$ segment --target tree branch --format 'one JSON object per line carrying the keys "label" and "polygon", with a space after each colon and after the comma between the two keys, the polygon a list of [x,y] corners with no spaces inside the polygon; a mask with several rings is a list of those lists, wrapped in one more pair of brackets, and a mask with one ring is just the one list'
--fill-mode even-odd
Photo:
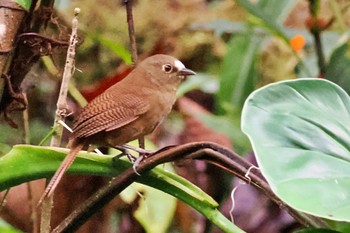
{"label": "tree branch", "polygon": [[[203,160],[214,164],[234,174],[248,183],[260,189],[273,201],[283,208],[287,209],[290,214],[298,221],[305,226],[322,227],[327,226],[320,219],[301,213],[288,206],[273,193],[268,185],[259,171],[250,172],[248,177],[248,171],[253,165],[237,154],[230,150],[217,144],[209,142],[196,142],[169,148],[162,149],[141,161],[137,168],[138,173],[142,174],[152,169],[158,165],[163,163],[170,162],[180,159],[194,159]],[[67,217],[63,222],[54,229],[53,233],[71,232],[75,230],[87,220],[91,216],[99,210],[128,186],[141,177],[133,171],[132,167],[121,174],[109,184],[101,189]]]}

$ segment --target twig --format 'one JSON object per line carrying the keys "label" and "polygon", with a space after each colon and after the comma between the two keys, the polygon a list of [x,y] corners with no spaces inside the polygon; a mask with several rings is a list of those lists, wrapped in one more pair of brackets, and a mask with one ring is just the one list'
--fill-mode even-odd
{"label": "twig", "polygon": [[[125,5],[126,7],[127,23],[128,25],[129,39],[131,51],[131,55],[132,63],[135,65],[133,66],[137,66],[138,62],[137,47],[135,34],[133,17],[132,8],[132,0],[124,0]],[[145,141],[144,137],[139,137],[138,140],[139,147],[143,149],[145,148]]]}
{"label": "twig", "polygon": [[[27,108],[23,110],[23,121],[24,137],[24,143],[26,144],[30,144],[30,137],[29,120],[29,113],[28,106]],[[27,103],[27,96],[25,92],[23,92],[23,96],[26,100]]]}
{"label": "twig", "polygon": [[[67,96],[69,81],[74,72],[75,68],[74,64],[75,58],[75,49],[77,42],[78,16],[81,10],[77,7],[74,11],[74,17],[72,21],[72,32],[70,37],[70,41],[67,53],[66,61],[63,75],[62,80],[60,92],[57,103],[57,107],[54,124],[55,133],[51,140],[50,146],[59,146],[61,142],[61,137],[63,130],[62,125],[58,124],[59,120],[64,122],[65,117],[67,114]],[[51,214],[53,199],[53,194],[51,197],[45,198],[42,204],[42,211],[40,229],[40,233],[46,233],[50,232],[51,228],[50,224],[51,218]]]}
{"label": "twig", "polygon": [[326,70],[326,63],[324,54],[322,44],[320,32],[320,30],[312,30],[311,32],[314,38],[315,46],[315,48],[318,60],[318,64],[320,76],[321,77],[325,74]]}
{"label": "twig", "polygon": [[[32,232],[36,233],[37,232],[37,215],[34,201],[33,196],[33,190],[31,186],[31,182],[27,182],[29,183],[26,183],[28,195],[28,201],[29,207],[31,211],[31,215],[30,224],[32,228]],[[24,138],[24,143],[26,144],[30,144],[30,139],[29,120],[29,113],[28,106],[23,112],[23,118]],[[25,92],[23,92],[23,95],[26,100],[27,98],[27,96]]]}
{"label": "twig", "polygon": [[314,44],[317,56],[318,62],[319,72],[319,76],[321,77],[325,74],[326,70],[326,63],[322,45],[321,37],[321,33],[323,29],[320,24],[318,16],[319,10],[320,1],[318,0],[309,0],[309,11],[311,16],[310,17],[311,24],[309,29],[314,39]]}
{"label": "twig", "polygon": [[136,66],[138,62],[137,51],[136,41],[135,34],[133,18],[132,7],[132,0],[124,0],[124,2],[126,6],[126,11],[128,28],[130,45],[131,50],[132,60],[133,64]]}
{"label": "twig", "polygon": [[[250,172],[249,177],[245,176],[252,164],[230,150],[223,147],[217,144],[209,142],[197,142],[178,146],[167,149],[161,150],[141,161],[136,171],[142,174],[152,169],[156,166],[162,163],[169,162],[179,159],[193,159],[204,160],[214,164],[234,174],[246,182],[262,190],[269,198],[280,206],[288,210],[291,215],[302,224],[306,226],[325,227],[325,223],[317,218],[299,212],[288,206],[273,193],[261,174],[260,171]],[[129,185],[141,177],[136,174],[132,167],[121,174],[109,184],[102,188],[97,193],[93,195],[76,210],[71,213],[57,228],[53,230],[54,233],[73,232],[89,218]]]}

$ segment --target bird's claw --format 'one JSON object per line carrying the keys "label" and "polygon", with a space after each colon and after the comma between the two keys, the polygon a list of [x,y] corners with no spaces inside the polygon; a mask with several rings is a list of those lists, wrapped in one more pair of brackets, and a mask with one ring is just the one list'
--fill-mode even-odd
{"label": "bird's claw", "polygon": [[[137,171],[137,167],[143,159],[154,153],[155,153],[155,151],[142,149],[143,148],[138,148],[130,146],[125,144],[126,145],[118,146],[114,147],[122,152],[122,153],[116,156],[117,160],[118,159],[123,156],[127,156],[128,160],[133,164],[133,169],[136,174],[140,175],[141,174]],[[137,152],[141,155],[137,157],[136,157],[129,151],[131,150]]]}

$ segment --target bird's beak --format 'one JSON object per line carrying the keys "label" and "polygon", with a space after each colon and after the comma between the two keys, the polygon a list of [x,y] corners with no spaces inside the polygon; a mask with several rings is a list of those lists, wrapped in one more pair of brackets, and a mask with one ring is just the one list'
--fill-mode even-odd
{"label": "bird's beak", "polygon": [[185,68],[181,69],[181,70],[177,72],[177,76],[183,76],[193,75],[197,74],[193,71],[189,69]]}

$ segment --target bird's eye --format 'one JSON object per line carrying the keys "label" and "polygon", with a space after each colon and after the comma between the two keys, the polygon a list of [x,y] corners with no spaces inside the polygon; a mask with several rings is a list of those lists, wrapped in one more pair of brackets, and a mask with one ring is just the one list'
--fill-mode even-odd
{"label": "bird's eye", "polygon": [[162,66],[162,70],[166,73],[171,73],[173,70],[173,66],[170,64],[166,64]]}

